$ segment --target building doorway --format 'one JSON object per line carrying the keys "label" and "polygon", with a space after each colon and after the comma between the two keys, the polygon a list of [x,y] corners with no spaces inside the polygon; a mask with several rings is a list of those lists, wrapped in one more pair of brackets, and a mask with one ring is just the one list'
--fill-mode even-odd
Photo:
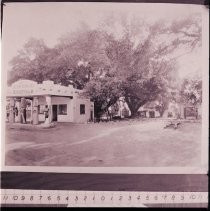
{"label": "building doorway", "polygon": [[153,111],[149,111],[149,117],[151,118],[155,118],[155,112]]}
{"label": "building doorway", "polygon": [[58,106],[56,105],[52,105],[53,114],[52,121],[57,121],[58,110]]}

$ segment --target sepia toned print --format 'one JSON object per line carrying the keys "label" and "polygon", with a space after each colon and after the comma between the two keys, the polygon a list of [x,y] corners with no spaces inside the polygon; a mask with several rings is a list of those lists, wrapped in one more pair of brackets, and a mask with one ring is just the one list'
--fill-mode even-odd
{"label": "sepia toned print", "polygon": [[208,82],[207,78],[208,70],[208,61],[206,29],[206,17],[207,9],[202,6],[192,5],[152,4],[80,3],[41,3],[31,4],[23,3],[19,4],[7,3],[4,9],[4,18],[2,48],[3,73],[7,79],[4,83],[3,94],[4,99],[2,121],[5,126],[3,149],[4,168],[8,170],[33,171],[102,172],[175,173],[206,173],[208,160]]}

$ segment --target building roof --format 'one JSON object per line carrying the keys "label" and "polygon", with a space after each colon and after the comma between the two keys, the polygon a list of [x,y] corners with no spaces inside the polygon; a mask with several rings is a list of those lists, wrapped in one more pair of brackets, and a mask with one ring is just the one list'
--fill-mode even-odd
{"label": "building roof", "polygon": [[154,109],[157,105],[157,102],[155,101],[150,101],[152,102],[148,102],[143,106],[146,110],[146,108],[150,109]]}

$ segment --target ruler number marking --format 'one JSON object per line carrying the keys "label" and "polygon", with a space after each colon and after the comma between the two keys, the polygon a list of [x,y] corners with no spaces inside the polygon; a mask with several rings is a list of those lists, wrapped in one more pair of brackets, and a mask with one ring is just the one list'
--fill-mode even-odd
{"label": "ruler number marking", "polygon": [[50,204],[54,203],[60,204],[65,203],[73,205],[87,204],[91,205],[97,203],[104,205],[109,203],[121,205],[122,207],[125,202],[127,205],[139,202],[143,203],[168,203],[172,204],[179,203],[208,203],[208,192],[164,192],[160,193],[156,192],[137,192],[133,194],[132,192],[113,192],[109,191],[105,192],[75,191],[71,191],[67,193],[63,191],[58,191],[57,194],[52,191],[46,191],[44,190],[39,193],[35,190],[23,190],[21,193],[21,190],[12,192],[9,188],[8,192],[6,189],[1,195],[2,203],[15,203],[13,204],[22,203],[26,204],[35,203],[46,203],[47,200]]}

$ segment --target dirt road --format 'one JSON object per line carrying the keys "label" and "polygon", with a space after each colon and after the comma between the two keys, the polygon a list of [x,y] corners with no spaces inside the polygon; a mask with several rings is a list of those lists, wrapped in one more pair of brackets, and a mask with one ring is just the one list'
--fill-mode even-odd
{"label": "dirt road", "polygon": [[201,123],[183,123],[178,130],[170,129],[163,129],[165,122],[160,120],[153,120],[151,121],[132,121],[115,123],[83,124],[73,124],[69,123],[58,124],[55,128],[35,130],[28,130],[8,129],[6,133],[6,164],[10,165],[67,166],[88,166],[105,167],[134,166],[143,167],[152,166],[156,167],[175,166],[193,166],[200,165],[201,145]]}

